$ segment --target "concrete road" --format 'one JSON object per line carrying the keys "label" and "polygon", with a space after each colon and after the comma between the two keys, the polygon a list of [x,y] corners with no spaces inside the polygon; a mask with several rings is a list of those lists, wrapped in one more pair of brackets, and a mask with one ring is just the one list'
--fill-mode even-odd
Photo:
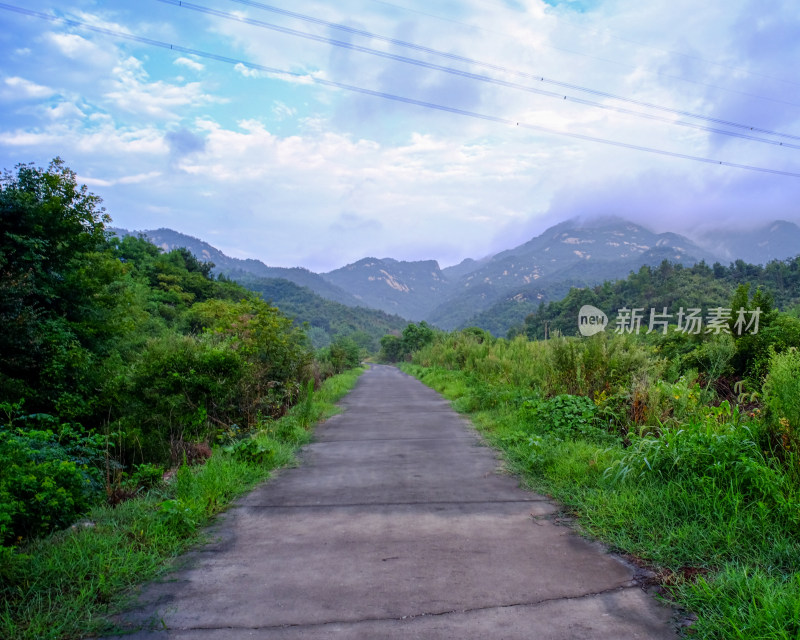
{"label": "concrete road", "polygon": [[498,471],[499,459],[441,396],[391,366],[372,366],[342,403],[346,410],[317,428],[315,442],[304,449],[301,466],[283,471],[236,504],[212,527],[213,542],[189,554],[185,568],[144,590],[140,608],[126,615],[128,623],[155,623],[157,631],[141,631],[129,637],[216,640],[240,638],[273,639],[355,638],[496,639],[664,639],[677,637],[670,624],[673,612],[643,592],[634,580],[634,571],[620,560],[547,519],[557,508],[543,497],[518,488],[517,480]]}

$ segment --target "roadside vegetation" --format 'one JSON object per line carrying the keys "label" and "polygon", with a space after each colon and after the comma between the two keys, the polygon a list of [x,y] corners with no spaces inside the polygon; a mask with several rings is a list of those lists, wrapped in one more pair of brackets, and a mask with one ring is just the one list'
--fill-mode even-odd
{"label": "roadside vegetation", "polygon": [[554,332],[549,340],[498,339],[477,328],[450,333],[426,332],[425,344],[382,355],[449,398],[457,409],[468,414],[489,443],[502,451],[509,466],[530,488],[553,496],[575,520],[578,529],[655,572],[653,580],[673,602],[698,618],[684,633],[697,638],[800,638],[800,320],[772,309],[768,295],[741,286],[726,306],[763,309],[758,334],[691,335],[678,332],[616,335],[612,328],[588,338],[563,337]]}
{"label": "roadside vegetation", "polygon": [[354,384],[364,352],[353,339],[341,338],[315,353],[305,332],[283,313],[238,284],[212,274],[213,264],[200,262],[186,248],[165,252],[140,237],[117,237],[106,229],[109,220],[98,197],[78,185],[75,174],[56,158],[47,169],[22,164],[0,178],[0,424],[0,638],[73,638],[109,628],[105,616],[119,606],[126,589],[161,572],[165,562],[197,538],[199,528],[235,498],[269,476],[270,470],[291,463],[294,449],[309,440],[311,425],[334,411],[333,403]]}

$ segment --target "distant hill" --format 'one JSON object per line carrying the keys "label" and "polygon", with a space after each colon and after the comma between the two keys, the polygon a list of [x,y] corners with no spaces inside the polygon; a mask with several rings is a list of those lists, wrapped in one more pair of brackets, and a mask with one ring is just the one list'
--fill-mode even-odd
{"label": "distant hill", "polygon": [[534,306],[563,297],[571,286],[588,286],[623,277],[645,264],[656,265],[665,260],[688,265],[703,260],[714,260],[712,255],[688,239],[673,233],[656,234],[642,227],[618,218],[604,218],[585,223],[572,220],[561,223],[523,244],[498,254],[480,264],[477,269],[462,276],[449,298],[432,311],[426,319],[433,324],[448,329],[475,325],[502,336]]}
{"label": "distant hill", "polygon": [[248,274],[263,278],[282,278],[307,288],[326,299],[350,306],[364,306],[355,297],[327,281],[319,275],[307,269],[299,267],[292,268],[270,267],[258,260],[233,258],[226,255],[208,243],[193,237],[170,229],[162,228],[154,230],[132,231],[113,228],[117,235],[142,235],[154,244],[167,251],[179,247],[185,247],[200,260],[214,262],[214,273],[221,273],[238,281],[237,275]]}
{"label": "distant hill", "polygon": [[484,258],[480,260],[475,260],[470,258],[466,258],[461,263],[442,269],[443,274],[449,281],[457,281],[473,272],[478,270],[481,266],[490,260],[490,258]]}
{"label": "distant hill", "polygon": [[260,294],[262,298],[276,306],[286,315],[293,318],[298,325],[308,323],[307,332],[315,348],[325,347],[335,338],[341,336],[351,337],[361,346],[372,352],[378,352],[380,338],[388,333],[399,332],[409,323],[406,319],[377,310],[360,307],[351,307],[325,299],[306,288],[284,279],[262,278],[245,273],[235,276],[238,282],[249,289]]}
{"label": "distant hill", "polygon": [[542,278],[580,273],[590,278],[602,270],[606,274],[614,270],[629,269],[634,265],[658,262],[665,258],[675,262],[693,263],[703,259],[713,261],[713,255],[698,246],[688,239],[673,233],[656,234],[638,225],[616,218],[606,218],[584,223],[572,220],[555,225],[540,235],[514,248],[498,253],[480,268],[463,277],[461,283],[465,289],[477,282],[488,283],[503,291],[532,283]]}
{"label": "distant hill", "polygon": [[365,258],[357,262],[324,274],[326,280],[349,293],[359,300],[362,304],[417,321],[425,319],[430,310],[451,293],[451,283],[443,274],[435,260],[408,262],[391,259]]}
{"label": "distant hill", "polygon": [[[379,350],[379,340],[384,334],[401,331],[408,323],[406,319],[377,310],[359,306],[356,299],[307,269],[297,268],[292,269],[269,267],[256,260],[242,260],[229,257],[211,245],[195,238],[167,229],[138,232],[132,232],[122,229],[110,229],[118,235],[141,234],[154,244],[167,251],[177,247],[185,247],[200,260],[214,262],[214,272],[220,273],[257,293],[294,320],[297,325],[308,324],[307,333],[315,348],[326,347],[335,337],[346,336],[353,338],[359,345],[373,352]],[[303,286],[306,281],[312,286]]]}

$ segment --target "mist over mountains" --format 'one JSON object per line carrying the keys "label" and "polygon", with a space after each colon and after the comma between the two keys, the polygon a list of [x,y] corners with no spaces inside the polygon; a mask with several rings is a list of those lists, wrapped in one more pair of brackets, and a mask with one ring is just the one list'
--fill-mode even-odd
{"label": "mist over mountains", "polygon": [[[200,260],[212,261],[218,273],[266,291],[281,291],[281,287],[258,286],[257,279],[287,280],[303,288],[305,296],[318,297],[347,306],[380,310],[413,321],[424,320],[445,330],[477,325],[501,336],[544,302],[562,298],[571,287],[586,287],[621,278],[645,265],[656,265],[665,260],[686,265],[699,262],[728,264],[737,260],[758,264],[791,257],[800,252],[800,227],[791,222],[775,221],[751,230],[720,229],[692,239],[673,233],[655,233],[642,226],[616,217],[588,220],[567,220],[517,246],[485,258],[464,260],[459,264],[442,269],[436,260],[402,261],[391,258],[368,257],[320,275],[304,268],[270,267],[258,260],[230,258],[208,243],[167,228],[137,232],[116,230],[118,234],[140,233],[165,250],[186,246]],[[271,301],[281,307],[281,299]]]}

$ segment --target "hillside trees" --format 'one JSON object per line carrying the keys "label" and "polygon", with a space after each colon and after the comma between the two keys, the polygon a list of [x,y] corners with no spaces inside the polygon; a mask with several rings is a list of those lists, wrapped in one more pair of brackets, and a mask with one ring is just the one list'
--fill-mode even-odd
{"label": "hillside trees", "polygon": [[107,216],[98,197],[77,184],[76,175],[57,158],[45,169],[21,164],[0,179],[0,417],[0,544],[65,526],[137,463],[176,464],[207,454],[218,439],[240,436],[285,413],[298,399],[312,375],[310,346],[304,333],[279,311],[241,286],[211,274],[212,264],[200,262],[185,248],[164,253],[143,238],[114,236],[106,231]]}

